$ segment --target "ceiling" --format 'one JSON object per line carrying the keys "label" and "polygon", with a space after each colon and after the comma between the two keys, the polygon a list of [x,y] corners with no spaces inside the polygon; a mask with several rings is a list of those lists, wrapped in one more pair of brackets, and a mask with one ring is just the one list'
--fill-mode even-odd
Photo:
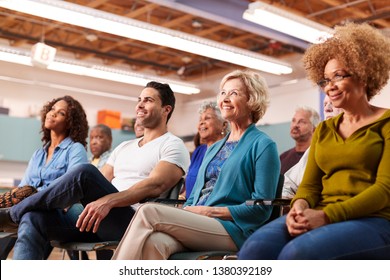
{"label": "ceiling", "polygon": [[[43,42],[58,49],[57,55],[71,56],[75,59],[87,61],[93,60],[109,66],[127,67],[131,70],[191,82],[216,74],[225,72],[239,67],[228,63],[160,46],[124,38],[113,35],[36,17],[0,8],[0,41],[11,46],[29,48],[37,42]],[[305,42],[262,27],[242,19],[242,14],[252,0],[162,0],[158,1],[130,0],[66,0],[72,3],[108,12],[198,36],[290,62],[294,67],[299,68],[299,59],[307,46]],[[330,27],[347,21],[370,22],[377,27],[386,31],[390,30],[390,0],[350,0],[278,0],[264,2],[297,14]],[[286,78],[300,78],[302,71],[295,71]]]}

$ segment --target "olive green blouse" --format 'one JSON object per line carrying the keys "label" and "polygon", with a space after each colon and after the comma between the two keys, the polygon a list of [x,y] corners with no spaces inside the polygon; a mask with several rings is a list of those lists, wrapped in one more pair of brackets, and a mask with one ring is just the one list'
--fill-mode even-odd
{"label": "olive green blouse", "polygon": [[308,161],[303,179],[292,202],[300,198],[307,200],[311,208],[323,210],[332,222],[337,222],[357,218],[371,216],[378,216],[390,220],[390,110],[387,110],[378,120],[360,128],[351,135],[345,139],[338,134],[337,129],[343,114],[323,122],[317,127],[313,136]]}

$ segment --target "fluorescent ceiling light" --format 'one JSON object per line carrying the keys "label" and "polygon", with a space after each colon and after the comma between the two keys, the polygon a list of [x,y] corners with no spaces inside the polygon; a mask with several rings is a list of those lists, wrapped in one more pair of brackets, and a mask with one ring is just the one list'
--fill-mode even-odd
{"label": "fluorescent ceiling light", "polygon": [[20,0],[16,1],[8,0],[0,0],[0,6],[9,9],[36,16],[66,23],[123,37],[155,44],[199,55],[266,72],[279,75],[292,73],[292,69],[291,65],[282,61],[263,55],[196,36],[143,22],[90,8],[62,1],[50,0]]}
{"label": "fluorescent ceiling light", "polygon": [[116,99],[129,101],[138,102],[138,98],[134,97],[132,97],[100,91],[85,89],[78,87],[73,87],[61,84],[54,83],[50,83],[38,81],[29,80],[16,78],[8,76],[4,76],[0,75],[0,81],[2,81],[21,84],[29,86],[36,86],[52,88],[62,90],[64,90],[68,92],[75,92],[92,95],[97,96],[106,97]]}
{"label": "fluorescent ceiling light", "polygon": [[329,37],[332,33],[332,29],[325,26],[275,7],[261,2],[254,2],[249,4],[248,9],[244,12],[243,17],[245,19],[289,35],[312,43],[318,43],[324,38]]}
{"label": "fluorescent ceiling light", "polygon": [[[129,84],[135,85],[144,86],[151,81],[158,81],[164,83],[168,83],[174,92],[185,94],[196,94],[201,91],[194,84],[183,83],[167,79],[161,79],[161,77],[143,75],[129,71],[116,68],[102,66],[89,63],[85,63],[78,61],[56,57],[53,62],[52,61],[46,69],[50,70],[91,77]],[[31,62],[31,52],[22,49],[0,46],[0,60],[8,62],[20,64],[28,66],[33,66]]]}

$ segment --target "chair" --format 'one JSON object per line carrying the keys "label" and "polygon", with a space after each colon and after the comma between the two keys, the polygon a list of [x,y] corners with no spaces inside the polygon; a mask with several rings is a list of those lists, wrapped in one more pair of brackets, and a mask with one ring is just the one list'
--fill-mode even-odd
{"label": "chair", "polygon": [[17,236],[17,233],[11,232],[0,232],[0,239],[3,238],[12,237]]}
{"label": "chair", "polygon": [[[114,251],[120,242],[116,240],[111,241],[91,242],[63,242],[54,240],[50,242],[53,247],[63,249],[63,254],[62,258],[64,259],[65,255],[65,251],[78,251],[78,260],[85,259],[85,252],[97,251],[102,250],[110,250]],[[144,203],[148,202],[167,203],[171,204],[173,203],[178,204],[184,202],[178,199],[179,194],[185,179],[181,178],[178,183],[169,190],[156,198],[149,198],[140,202]]]}
{"label": "chair", "polygon": [[[173,254],[169,257],[169,260],[225,260],[236,259],[237,252],[231,251],[187,251],[185,252],[180,252]],[[290,199],[283,199],[279,198],[282,194],[283,187],[284,181],[284,175],[281,174],[279,177],[275,199],[255,199],[246,201],[246,205],[250,206],[257,205],[265,205],[274,206],[270,217],[267,222],[267,223],[281,216],[282,210],[282,206],[289,205]]]}

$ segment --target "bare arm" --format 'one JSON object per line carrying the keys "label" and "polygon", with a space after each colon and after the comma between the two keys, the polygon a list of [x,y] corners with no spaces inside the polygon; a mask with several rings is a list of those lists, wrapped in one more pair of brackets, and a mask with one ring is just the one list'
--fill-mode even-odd
{"label": "bare arm", "polygon": [[100,168],[100,171],[106,179],[110,182],[111,182],[114,177],[114,171],[113,166],[106,164],[104,166]]}
{"label": "bare arm", "polygon": [[88,204],[80,215],[76,225],[82,231],[90,231],[93,227],[93,232],[97,231],[101,221],[106,217],[111,209],[115,207],[125,207],[136,203],[146,198],[157,197],[164,192],[168,190],[178,182],[183,175],[183,170],[174,164],[164,161],[160,161],[147,178],[130,187],[124,191],[110,194]]}

